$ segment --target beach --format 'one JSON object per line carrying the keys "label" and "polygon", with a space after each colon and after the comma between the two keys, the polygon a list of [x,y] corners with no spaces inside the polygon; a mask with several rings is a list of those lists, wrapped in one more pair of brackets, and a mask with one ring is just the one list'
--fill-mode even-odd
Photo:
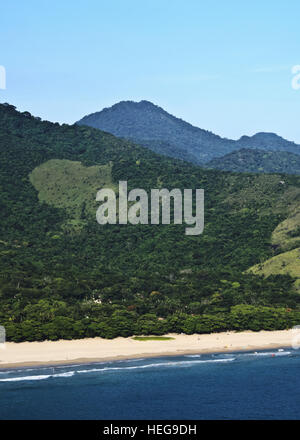
{"label": "beach", "polygon": [[96,362],[144,357],[169,356],[173,355],[210,353],[270,349],[277,349],[283,347],[291,347],[292,340],[295,335],[294,330],[248,332],[227,332],[208,334],[195,334],[191,335],[179,334],[164,335],[175,339],[167,340],[154,340],[140,341],[129,338],[119,337],[111,340],[99,338],[90,338],[86,339],[15,343],[7,342],[4,348],[0,349],[0,368],[11,368],[23,366],[32,366]]}

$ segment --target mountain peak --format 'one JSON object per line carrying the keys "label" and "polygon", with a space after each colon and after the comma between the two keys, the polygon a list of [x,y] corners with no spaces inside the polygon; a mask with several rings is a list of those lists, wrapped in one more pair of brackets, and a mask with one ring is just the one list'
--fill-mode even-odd
{"label": "mountain peak", "polygon": [[283,138],[275,133],[271,132],[258,132],[251,136],[244,135],[238,140],[246,140],[253,139],[257,140],[260,139],[266,139],[268,140],[273,139],[271,140],[279,139],[283,139]]}
{"label": "mountain peak", "polygon": [[145,99],[138,102],[132,101],[122,101],[100,111],[83,117],[77,124],[91,126],[111,133],[116,136],[132,140],[158,153],[200,164],[242,148],[258,149],[270,151],[289,151],[300,155],[300,146],[286,140],[274,133],[259,132],[252,136],[243,136],[237,141],[224,138],[206,130],[194,126],[170,114],[162,108]]}
{"label": "mountain peak", "polygon": [[121,110],[125,109],[130,110],[132,111],[137,110],[141,111],[149,109],[156,110],[162,110],[163,112],[163,109],[149,101],[145,100],[138,101],[128,100],[123,100],[109,107],[104,108],[102,111],[93,113],[93,114],[97,114],[102,112],[105,111],[113,111],[121,109]]}
{"label": "mountain peak", "polygon": [[287,140],[280,136],[275,133],[269,132],[259,132],[251,136],[243,136],[237,141],[242,148],[255,148],[270,151],[287,151],[295,153],[300,155],[300,146],[292,142]]}
{"label": "mountain peak", "polygon": [[147,100],[142,100],[138,102],[132,101],[122,101],[100,111],[86,116],[76,123],[80,125],[88,125],[111,133],[117,136],[130,139],[151,149],[156,152],[191,161],[197,163],[201,163],[211,158],[211,146],[218,142],[226,144],[228,141],[208,131],[194,126],[172,115],[157,105]]}

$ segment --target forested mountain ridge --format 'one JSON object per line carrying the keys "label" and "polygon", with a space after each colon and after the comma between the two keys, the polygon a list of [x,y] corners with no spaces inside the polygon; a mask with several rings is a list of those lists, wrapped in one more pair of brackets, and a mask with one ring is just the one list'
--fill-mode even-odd
{"label": "forested mountain ridge", "polygon": [[202,164],[241,148],[256,149],[267,151],[285,151],[300,155],[300,146],[273,133],[258,133],[253,136],[243,136],[238,140],[226,139],[206,130],[194,126],[170,114],[158,106],[144,100],[139,102],[127,101],[122,101],[110,107],[83,117],[77,124],[91,126],[111,133],[116,136],[130,139],[160,154],[189,161],[193,163]]}
{"label": "forested mountain ridge", "polygon": [[[293,215],[299,201],[300,178],[296,176],[239,174],[203,169],[185,162],[157,155],[149,150],[100,130],[78,125],[72,126],[42,121],[26,112],[20,113],[11,105],[0,105],[0,324],[6,327],[8,340],[20,341],[95,336],[109,337],[168,332],[204,332],[234,329],[287,328],[300,320],[300,296],[294,286],[295,279],[288,274],[266,278],[245,272],[251,267],[281,253],[284,249],[272,244],[272,233]],[[103,186],[116,186],[120,180],[127,180],[130,188],[144,188],[147,192],[152,188],[203,188],[205,192],[205,226],[203,235],[191,237],[184,234],[184,225],[98,225],[92,204],[97,190]],[[297,234],[297,223],[290,222],[290,234]]]}
{"label": "forested mountain ridge", "polygon": [[300,155],[288,152],[280,151],[267,151],[245,148],[232,152],[224,156],[212,160],[205,165],[206,167],[229,171],[239,172],[268,173],[273,173],[300,174]]}

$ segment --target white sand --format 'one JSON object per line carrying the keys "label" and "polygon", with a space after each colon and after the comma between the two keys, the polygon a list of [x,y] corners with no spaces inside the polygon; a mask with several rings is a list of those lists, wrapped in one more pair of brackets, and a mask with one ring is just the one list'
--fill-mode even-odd
{"label": "white sand", "polygon": [[89,362],[116,359],[170,355],[216,352],[223,352],[290,347],[295,334],[293,330],[284,330],[280,331],[240,332],[228,332],[200,335],[169,334],[165,336],[170,336],[176,339],[163,341],[137,341],[130,338],[118,338],[111,340],[96,338],[73,340],[46,341],[40,342],[6,343],[4,348],[0,349],[0,368],[44,364],[62,364],[76,362]]}

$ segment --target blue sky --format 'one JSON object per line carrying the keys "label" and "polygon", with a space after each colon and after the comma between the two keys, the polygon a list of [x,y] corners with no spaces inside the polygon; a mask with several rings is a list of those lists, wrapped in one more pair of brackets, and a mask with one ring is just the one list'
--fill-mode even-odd
{"label": "blue sky", "polygon": [[300,144],[300,91],[291,87],[292,67],[300,63],[299,1],[255,1],[147,0],[72,0],[29,0],[2,3],[0,10],[0,64],[6,68],[6,90],[0,90],[0,102],[9,102],[24,110],[52,121],[72,123],[86,114],[100,110],[121,100],[149,100],[193,124],[230,138],[237,138],[244,134],[251,135],[259,131],[272,131]]}

